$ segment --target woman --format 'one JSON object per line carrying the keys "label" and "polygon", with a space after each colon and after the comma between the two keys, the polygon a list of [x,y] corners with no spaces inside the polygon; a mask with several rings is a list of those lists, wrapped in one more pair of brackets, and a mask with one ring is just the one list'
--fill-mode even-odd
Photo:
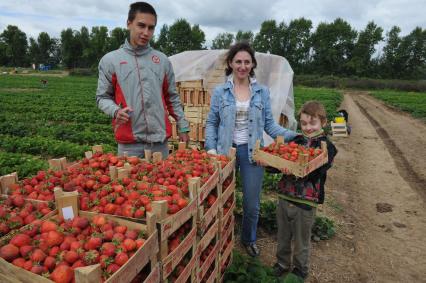
{"label": "woman", "polygon": [[228,78],[225,83],[216,87],[211,98],[211,106],[206,123],[206,139],[205,146],[209,153],[216,154],[227,154],[232,146],[237,148],[236,165],[242,179],[243,201],[243,216],[241,238],[242,243],[249,255],[255,257],[259,255],[259,250],[256,244],[256,234],[260,203],[260,193],[263,179],[264,169],[255,163],[252,155],[256,140],[260,140],[263,146],[263,130],[273,138],[280,135],[289,140],[295,137],[296,133],[281,127],[273,120],[268,88],[256,82],[254,71],[257,65],[253,50],[248,43],[243,42],[232,45],[226,56],[227,67],[225,71]]}

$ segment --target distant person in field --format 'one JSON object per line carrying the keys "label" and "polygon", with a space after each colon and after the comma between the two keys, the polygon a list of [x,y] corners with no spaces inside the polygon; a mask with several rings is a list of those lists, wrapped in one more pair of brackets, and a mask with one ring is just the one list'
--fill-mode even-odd
{"label": "distant person in field", "polygon": [[241,175],[243,195],[243,213],[241,241],[247,253],[253,257],[259,256],[260,251],[256,244],[257,236],[256,237],[260,206],[260,194],[263,180],[264,168],[256,164],[253,159],[253,152],[257,139],[263,144],[263,135],[264,131],[273,138],[284,136],[287,141],[297,136],[295,132],[286,129],[277,124],[273,119],[268,88],[256,82],[254,70],[257,65],[254,51],[248,43],[241,42],[231,46],[226,56],[226,68],[225,72],[227,79],[225,83],[215,88],[211,99],[210,111],[206,121],[206,137],[205,146],[209,153],[216,154],[228,154],[231,147],[236,147],[236,165]]}
{"label": "distant person in field", "polygon": [[314,101],[308,101],[301,108],[298,115],[300,125],[303,135],[299,136],[294,139],[295,143],[306,147],[317,148],[321,148],[321,142],[325,141],[327,145],[328,155],[328,163],[315,170],[305,177],[301,178],[290,175],[284,169],[282,178],[278,184],[279,199],[277,207],[277,224],[278,228],[277,237],[278,244],[277,249],[277,261],[273,268],[276,275],[281,276],[285,273],[290,272],[287,276],[284,282],[299,282],[304,280],[309,274],[310,245],[311,237],[311,230],[315,220],[317,205],[323,203],[325,195],[324,188],[327,175],[327,170],[331,168],[334,158],[337,153],[337,149],[329,140],[325,134],[323,128],[327,122],[325,107],[320,102]]}
{"label": "distant person in field", "polygon": [[157,22],[157,15],[155,9],[149,4],[145,2],[137,2],[130,5],[127,22],[127,27],[130,32],[130,36],[120,48],[105,55],[99,63],[99,75],[96,99],[98,107],[113,119],[114,136],[118,144],[118,152],[121,156],[125,151],[131,156],[143,157],[146,149],[156,152],[162,152],[164,157],[168,155],[168,146],[167,142],[172,133],[172,127],[168,118],[170,114],[177,122],[180,141],[188,141],[189,124],[185,119],[180,98],[176,90],[174,73],[170,62],[166,55],[152,48],[149,43],[153,35]]}

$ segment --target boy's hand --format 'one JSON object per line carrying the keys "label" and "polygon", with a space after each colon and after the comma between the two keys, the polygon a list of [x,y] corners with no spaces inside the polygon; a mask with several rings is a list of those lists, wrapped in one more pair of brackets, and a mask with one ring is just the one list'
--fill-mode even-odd
{"label": "boy's hand", "polygon": [[280,170],[283,174],[287,175],[291,175],[291,174],[287,168],[281,168],[281,170]]}

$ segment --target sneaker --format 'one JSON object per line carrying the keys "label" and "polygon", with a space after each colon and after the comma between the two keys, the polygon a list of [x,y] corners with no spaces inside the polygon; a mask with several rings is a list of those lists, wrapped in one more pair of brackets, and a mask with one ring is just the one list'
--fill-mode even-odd
{"label": "sneaker", "polygon": [[248,255],[250,255],[252,257],[256,257],[260,255],[260,252],[256,244],[257,243],[244,244],[243,242],[243,245]]}
{"label": "sneaker", "polygon": [[273,267],[273,271],[275,276],[277,277],[281,277],[283,274],[288,272],[289,270],[289,268],[285,268],[280,264],[277,262]]}

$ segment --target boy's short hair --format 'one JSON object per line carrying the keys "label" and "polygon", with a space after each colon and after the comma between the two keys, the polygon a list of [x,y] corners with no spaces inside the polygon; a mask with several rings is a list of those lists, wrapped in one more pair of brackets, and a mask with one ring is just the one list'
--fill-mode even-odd
{"label": "boy's short hair", "polygon": [[130,5],[130,7],[128,15],[128,21],[131,22],[135,19],[137,13],[143,13],[152,14],[156,19],[157,21],[157,15],[155,10],[151,4],[144,2],[135,2]]}
{"label": "boy's short hair", "polygon": [[315,101],[311,100],[313,101],[308,101],[303,104],[298,113],[298,118],[300,121],[300,117],[302,113],[309,115],[313,117],[318,117],[323,124],[327,122],[327,116],[325,108],[322,103],[318,102],[320,101]]}

